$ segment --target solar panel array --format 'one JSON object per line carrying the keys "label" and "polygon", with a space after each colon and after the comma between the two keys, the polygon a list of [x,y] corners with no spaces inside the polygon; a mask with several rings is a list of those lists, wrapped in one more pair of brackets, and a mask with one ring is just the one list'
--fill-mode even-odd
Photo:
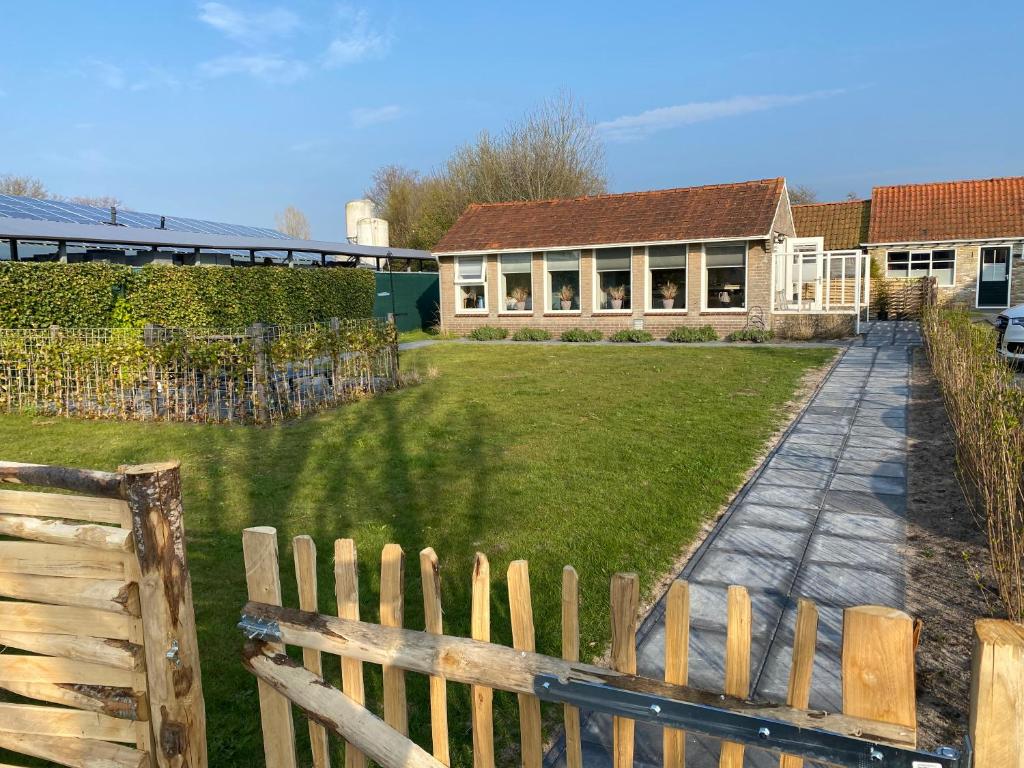
{"label": "solar panel array", "polygon": [[[39,199],[0,194],[0,217],[83,224],[111,225],[111,210],[107,208],[57,200]],[[164,229],[170,231],[226,235],[246,237],[286,239],[290,236],[273,229],[238,225],[174,216],[164,216]],[[160,215],[127,210],[117,209],[116,220],[118,226],[155,229],[160,228]],[[269,258],[274,261],[285,261],[288,255],[286,251],[259,251],[256,256],[260,259]],[[294,251],[293,257],[298,263],[319,262],[319,255]],[[226,253],[239,260],[249,260],[249,252],[223,249],[216,252]],[[137,246],[120,246],[112,245],[107,248],[131,249]],[[165,248],[163,250],[174,251],[179,249]]]}
{"label": "solar panel array", "polygon": [[[16,218],[83,224],[110,224],[111,212],[106,208],[61,201],[37,199],[0,194],[0,216]],[[274,229],[244,226],[181,217],[165,216],[165,229],[173,231],[253,237],[287,238],[288,236]],[[159,228],[161,215],[118,209],[116,219],[118,225],[145,228]]]}

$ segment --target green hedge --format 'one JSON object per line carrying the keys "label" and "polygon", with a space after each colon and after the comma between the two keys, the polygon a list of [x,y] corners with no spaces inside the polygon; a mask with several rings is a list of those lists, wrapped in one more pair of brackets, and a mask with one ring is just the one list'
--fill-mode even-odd
{"label": "green hedge", "polygon": [[0,262],[0,328],[44,328],[53,325],[68,327],[108,327],[112,325],[117,303],[122,300],[132,273],[130,267],[100,263],[72,265],[53,263],[22,263]]}
{"label": "green hedge", "polygon": [[111,327],[136,326],[148,323],[185,328],[205,327],[238,328],[257,322],[286,325],[314,322],[331,318],[354,319],[371,317],[376,292],[374,274],[367,270],[270,267],[227,268],[148,265],[135,272],[127,267],[97,263],[85,264],[6,264],[0,264],[0,327],[25,328],[59,325],[67,327]]}

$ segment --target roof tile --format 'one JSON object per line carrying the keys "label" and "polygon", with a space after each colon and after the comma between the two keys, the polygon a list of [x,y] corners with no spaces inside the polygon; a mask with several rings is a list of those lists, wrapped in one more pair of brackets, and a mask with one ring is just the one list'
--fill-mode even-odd
{"label": "roof tile", "polygon": [[855,200],[831,203],[793,205],[794,221],[798,237],[824,236],[824,250],[850,250],[859,248],[861,244],[867,242],[871,204],[870,200]]}
{"label": "roof tile", "polygon": [[869,243],[906,243],[1013,237],[1024,237],[1024,177],[1004,178],[879,187],[873,189]]}
{"label": "roof tile", "polygon": [[781,178],[747,182],[568,199],[471,205],[433,249],[436,253],[550,248],[622,243],[694,240],[721,238],[764,237],[770,232],[785,181]]}

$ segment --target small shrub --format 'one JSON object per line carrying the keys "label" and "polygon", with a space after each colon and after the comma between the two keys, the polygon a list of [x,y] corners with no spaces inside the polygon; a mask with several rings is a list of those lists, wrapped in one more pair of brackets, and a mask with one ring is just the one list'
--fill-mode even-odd
{"label": "small shrub", "polygon": [[508,335],[508,330],[505,328],[486,325],[475,328],[469,334],[469,338],[479,341],[489,341],[505,339]]}
{"label": "small shrub", "polygon": [[638,329],[623,329],[614,333],[609,337],[609,341],[619,343],[640,343],[649,342],[653,340],[652,334],[646,330]]}
{"label": "small shrub", "polygon": [[713,341],[717,341],[719,337],[713,326],[708,325],[697,327],[689,327],[683,326],[674,328],[666,337],[666,341],[677,343],[687,343]]}
{"label": "small shrub", "polygon": [[774,338],[774,333],[771,329],[749,328],[732,332],[726,338],[727,341],[734,342],[746,342],[761,343],[769,341]]}
{"label": "small shrub", "polygon": [[527,328],[520,328],[512,336],[512,341],[546,341],[551,339],[551,333],[545,329]]}
{"label": "small shrub", "polygon": [[578,328],[573,328],[563,332],[560,337],[563,342],[583,342],[583,343],[599,341],[604,337],[600,330],[589,330]]}

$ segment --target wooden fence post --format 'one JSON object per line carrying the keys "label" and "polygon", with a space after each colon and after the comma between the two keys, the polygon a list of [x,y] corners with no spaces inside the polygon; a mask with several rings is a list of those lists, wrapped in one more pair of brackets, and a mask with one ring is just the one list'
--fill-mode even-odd
{"label": "wooden fence post", "polygon": [[[293,551],[300,610],[318,613],[318,595],[316,563],[316,550],[314,541],[310,536],[302,535],[293,538]],[[324,727],[310,719],[308,725],[313,764],[314,768],[330,768],[329,745],[327,733]],[[320,652],[314,649],[302,648],[304,667],[317,676],[322,678],[322,657]]]}
{"label": "wooden fence post", "polygon": [[[471,704],[473,752],[474,768],[494,768],[493,715],[493,690],[488,687],[473,685],[471,691]],[[490,579],[489,562],[485,554],[479,552],[475,554],[471,585],[471,639],[483,642],[490,642]]]}
{"label": "wooden fence post", "polygon": [[[665,621],[665,681],[673,684],[688,685],[688,665],[690,618],[690,602],[689,585],[685,580],[677,579],[671,585],[667,595]],[[666,727],[663,731],[663,768],[685,768],[685,731]]]}
{"label": "wooden fence post", "polygon": [[[535,633],[528,567],[527,560],[517,560],[510,563],[507,573],[511,623],[514,649],[535,653]],[[520,722],[521,755],[523,768],[541,768],[543,757],[540,703],[536,695],[519,693],[517,697],[519,706]]]}
{"label": "wooden fence post", "polygon": [[[271,527],[254,527],[243,530],[243,550],[247,587],[250,600],[278,606],[282,605],[278,552],[277,531]],[[260,680],[258,684],[260,711],[266,763],[266,768],[296,768],[296,759],[294,725],[290,701],[279,693],[267,682]],[[284,652],[284,645],[277,643],[268,643],[268,647],[277,652]]]}
{"label": "wooden fence post", "polygon": [[843,714],[900,725],[916,731],[916,707],[913,622],[907,614],[897,609],[880,606],[860,606],[845,609],[843,617],[842,664]]}
{"label": "wooden fence post", "polygon": [[[443,634],[443,614],[442,609],[439,564],[435,551],[429,547],[420,551],[420,565],[424,607],[425,631],[438,635]],[[431,708],[431,724],[433,755],[441,764],[450,765],[449,737],[447,709],[447,686],[444,676],[431,676],[429,684]]]}
{"label": "wooden fence post", "polygon": [[[639,592],[639,580],[635,573],[617,573],[612,576],[610,593],[611,631],[611,667],[617,671],[635,674],[637,666],[636,647],[636,637],[638,622]],[[615,768],[633,768],[634,746],[635,721],[627,717],[613,716],[613,760]]]}
{"label": "wooden fence post", "polygon": [[1005,621],[986,619],[975,623],[975,645],[973,658],[970,718],[970,734],[973,747],[975,768],[1024,768],[1024,625]]}
{"label": "wooden fence post", "polygon": [[[381,560],[380,595],[380,625],[401,628],[404,620],[404,572],[405,564],[404,553],[399,545],[391,543],[383,548]],[[405,674],[401,668],[390,665],[383,665],[384,721],[404,736],[408,736],[408,715]]]}
{"label": "wooden fence post", "polygon": [[191,584],[186,554],[179,463],[169,463],[119,467],[123,478],[123,492],[130,511],[135,551],[139,566],[139,596],[142,619],[152,729],[156,739],[156,761],[160,768],[186,765],[201,768],[207,765],[206,722]]}
{"label": "wooden fence post", "polygon": [[271,423],[269,396],[269,374],[263,323],[256,323],[248,327],[246,334],[249,338],[253,347],[255,359],[253,382],[256,401],[255,416],[258,423],[267,424]]}
{"label": "wooden fence post", "polygon": [[[579,597],[578,574],[572,566],[566,565],[563,569],[561,613],[562,621],[562,658],[571,661],[579,661]],[[565,703],[563,709],[566,749],[566,768],[582,768],[581,735],[580,711],[577,707]]]}
{"label": "wooden fence post", "polygon": [[[752,609],[748,591],[744,586],[729,586],[727,593],[727,630],[725,654],[725,675],[724,694],[746,699],[749,695],[750,679],[750,662],[752,619]],[[719,764],[721,768],[743,768],[745,751],[744,745],[734,742],[722,741]]]}

